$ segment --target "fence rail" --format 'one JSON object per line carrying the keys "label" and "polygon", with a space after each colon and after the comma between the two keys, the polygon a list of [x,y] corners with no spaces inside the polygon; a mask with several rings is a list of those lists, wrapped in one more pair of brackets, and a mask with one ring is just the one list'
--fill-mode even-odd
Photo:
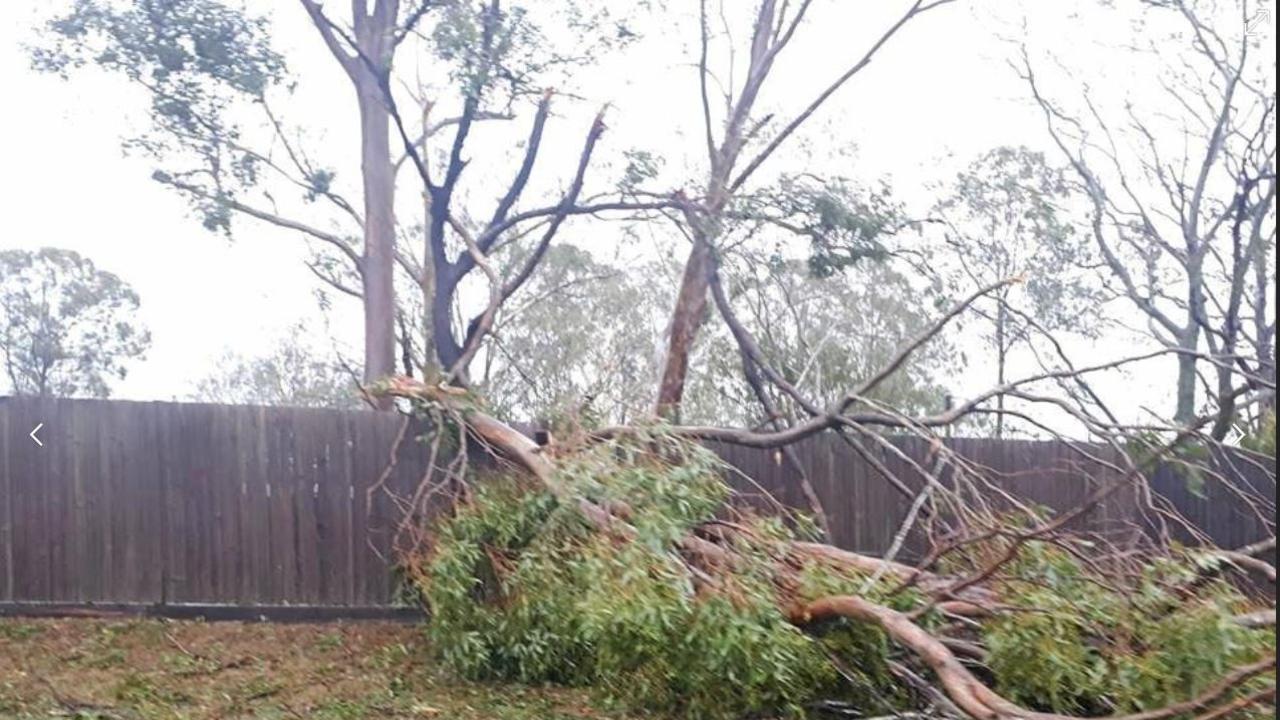
{"label": "fence rail", "polygon": [[[0,398],[0,604],[26,603],[372,607],[394,604],[397,586],[388,556],[395,511],[386,495],[368,491],[385,471],[403,421],[396,415],[373,412],[168,403]],[[829,514],[835,543],[854,550],[882,551],[893,537],[911,502],[878,475],[877,465],[905,479],[913,477],[909,464],[930,461],[926,443],[903,438],[862,453],[835,437],[817,437],[795,448]],[[1048,507],[1069,508],[1112,469],[1080,457],[1062,442],[954,440],[951,446],[1001,486]],[[1152,482],[1168,500],[1223,546],[1242,545],[1269,533],[1275,519],[1255,516],[1234,496],[1210,482],[1201,494],[1176,468],[1161,468]],[[714,449],[738,470],[732,481],[747,494],[763,488],[790,505],[806,507],[792,468],[774,452],[716,445]],[[1113,497],[1083,520],[1093,530],[1130,529],[1141,517],[1139,499],[1130,494]],[[419,444],[406,442],[385,482],[394,491],[407,494],[424,474],[428,458]],[[1274,470],[1245,473],[1258,491],[1275,498]],[[28,433],[41,422],[38,445]]]}

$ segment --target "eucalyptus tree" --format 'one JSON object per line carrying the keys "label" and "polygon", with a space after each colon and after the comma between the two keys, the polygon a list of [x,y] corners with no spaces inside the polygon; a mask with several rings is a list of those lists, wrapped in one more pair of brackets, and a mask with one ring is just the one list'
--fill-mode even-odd
{"label": "eucalyptus tree", "polygon": [[651,408],[652,387],[657,371],[654,340],[660,336],[662,312],[669,307],[669,292],[650,272],[595,258],[583,249],[564,244],[549,249],[536,275],[530,281],[524,294],[499,312],[491,333],[490,346],[475,381],[492,409],[500,415],[538,421],[569,422],[587,427],[631,422],[645,418]]}
{"label": "eucalyptus tree", "polygon": [[[1138,84],[1125,97],[1110,104],[1082,79],[1079,93],[1055,91],[1046,63],[1036,63],[1025,47],[1020,70],[1061,157],[1069,163],[1090,204],[1089,232],[1111,292],[1139,314],[1155,342],[1178,353],[1175,418],[1185,423],[1196,415],[1200,385],[1218,414],[1213,436],[1226,437],[1238,417],[1241,391],[1253,391],[1254,400],[1274,404],[1274,395],[1259,381],[1275,375],[1275,315],[1274,302],[1276,169],[1274,59],[1268,59],[1258,21],[1266,3],[1240,0],[1225,4],[1172,0],[1142,5],[1143,42],[1132,48],[1132,75]],[[1199,371],[1211,372],[1215,381],[1202,381]]]}
{"label": "eucalyptus tree", "polygon": [[[417,270],[430,290],[431,344],[441,372],[447,377],[465,382],[468,367],[479,351],[500,307],[527,284],[569,217],[632,209],[630,203],[606,200],[585,188],[597,144],[606,129],[602,107],[583,134],[579,152],[558,157],[570,171],[566,184],[552,191],[534,192],[535,168],[557,160],[545,157],[544,138],[558,93],[538,85],[564,76],[603,49],[628,40],[627,35],[592,32],[607,23],[608,9],[603,3],[584,15],[571,10],[561,16],[580,43],[561,51],[533,21],[528,7],[505,8],[493,0],[480,5],[459,5],[442,14],[435,32],[458,88],[451,99],[458,105],[453,134],[435,158],[407,127],[408,120],[389,85],[383,92],[400,135],[407,167],[415,172],[425,199],[422,254]],[[510,171],[500,172],[501,180],[471,171],[477,188],[500,196],[486,207],[468,205],[462,176],[470,165],[474,129],[481,120],[508,112],[513,108],[530,109],[527,134]],[[474,277],[488,287],[485,308],[461,323],[453,322],[463,282]],[[421,108],[433,109],[437,102],[428,100]]]}
{"label": "eucalyptus tree", "polygon": [[340,362],[334,353],[327,353],[316,345],[316,335],[300,322],[272,342],[269,351],[254,355],[228,350],[217,360],[216,369],[197,382],[191,400],[227,404],[356,409],[367,406],[359,391],[359,377]]}
{"label": "eucalyptus tree", "polygon": [[[1098,334],[1103,298],[1091,268],[1093,260],[1086,234],[1078,232],[1071,218],[1075,196],[1066,170],[1048,165],[1043,154],[1023,147],[998,147],[980,156],[957,175],[947,195],[936,204],[931,215],[942,227],[941,253],[930,257],[930,264],[953,294],[1013,277],[1022,277],[1021,283],[1004,286],[973,307],[988,329],[982,340],[994,356],[996,384],[1005,384],[1010,353],[1038,332],[1070,331],[1093,338]],[[1003,436],[1004,414],[995,416],[995,433]],[[996,402],[1002,410],[1005,399],[1001,396]]]}
{"label": "eucalyptus tree", "polygon": [[[542,209],[516,207],[527,193],[554,94],[544,88],[565,80],[570,69],[601,48],[627,42],[633,35],[602,6],[580,8],[571,0],[554,3],[474,3],[443,0],[352,2],[345,17],[314,0],[300,0],[300,8],[352,86],[352,112],[358,116],[359,183],[348,184],[330,149],[315,147],[304,118],[288,117],[292,94],[311,67],[294,67],[271,43],[272,20],[224,1],[77,0],[72,9],[47,23],[46,45],[32,51],[36,67],[65,75],[89,65],[120,75],[148,93],[151,127],[126,145],[145,152],[156,162],[155,179],[188,196],[208,229],[231,233],[233,218],[242,216],[265,222],[305,239],[313,250],[308,266],[323,283],[327,296],[357,297],[364,309],[363,377],[366,383],[394,372],[397,334],[402,355],[415,356],[401,368],[461,372],[470,330],[453,326],[459,283],[479,265],[458,233],[471,220],[455,200],[468,159],[464,150],[479,123],[527,116],[530,129],[509,182],[486,223],[472,227],[480,254],[518,243],[529,223],[551,222],[548,243],[563,220],[558,197]],[[422,223],[397,222],[397,188],[407,171],[416,178]],[[397,74],[397,58],[416,60],[412,73]],[[557,25],[555,38],[543,32],[537,18]],[[396,287],[419,296],[396,299]],[[588,148],[604,129],[598,122]],[[441,139],[442,154],[430,143]]]}
{"label": "eucalyptus tree", "polygon": [[[158,166],[152,177],[188,196],[206,228],[230,234],[234,216],[247,216],[302,235],[353,268],[365,306],[365,376],[369,380],[391,372],[391,261],[394,226],[388,123],[384,112],[379,131],[377,96],[365,87],[373,82],[351,62],[344,64],[356,85],[362,124],[360,144],[363,171],[363,202],[349,202],[334,186],[335,172],[315,159],[291,131],[278,108],[289,95],[294,78],[284,56],[273,47],[269,20],[218,0],[185,0],[178,2],[78,0],[69,11],[47,23],[46,46],[33,50],[36,67],[62,73],[89,65],[122,75],[149,94],[150,131],[127,141],[128,147],[146,152]],[[394,47],[407,35],[410,25],[388,34],[387,23],[400,23],[398,2],[379,1],[372,16],[361,12],[362,3],[353,4],[359,34],[388,67]],[[298,208],[286,215],[274,200],[276,196],[313,203],[323,201],[347,217],[346,230],[333,230],[314,220],[315,210]],[[406,23],[418,16],[410,11]]]}
{"label": "eucalyptus tree", "polygon": [[[761,358],[787,382],[823,406],[836,402],[845,390],[867,379],[910,339],[928,328],[933,308],[923,291],[887,262],[865,262],[831,275],[814,274],[811,262],[763,254],[740,254],[726,261],[730,281],[725,288],[726,300],[734,304],[735,314],[758,341]],[[727,328],[716,326],[707,328],[695,356],[699,361],[690,376],[685,413],[690,421],[726,425],[756,425],[769,420],[743,373],[742,362],[734,336]],[[917,415],[942,409],[946,401],[945,380],[951,378],[963,361],[956,346],[941,338],[912,357],[893,378],[868,395],[870,401]],[[769,404],[790,419],[804,418],[805,412],[791,396],[772,385],[764,384]]]}
{"label": "eucalyptus tree", "polygon": [[[490,347],[474,379],[490,410],[499,416],[536,421],[566,422],[587,427],[623,424],[645,419],[651,410],[652,387],[661,369],[655,341],[661,337],[662,313],[669,309],[675,288],[658,279],[664,273],[652,266],[639,273],[629,265],[601,260],[572,245],[551,248],[523,297],[500,311],[490,336]],[[733,280],[728,296],[759,341],[764,358],[789,380],[825,403],[835,401],[844,389],[866,378],[890,357],[896,348],[928,327],[932,306],[909,280],[884,263],[866,263],[829,276],[815,275],[808,262],[740,251],[730,260]],[[694,351],[683,412],[690,422],[752,425],[769,420],[744,377],[742,362],[734,337],[723,325],[708,326]],[[946,402],[942,379],[951,376],[961,361],[953,344],[940,339],[913,357],[900,374],[871,394],[871,400],[918,414],[938,409]],[[769,388],[769,399],[789,417],[804,416],[788,396]]]}
{"label": "eucalyptus tree", "polygon": [[[800,37],[816,3],[809,0],[794,3],[763,0],[746,12],[739,4],[701,0],[698,9],[697,101],[702,117],[700,132],[706,155],[705,181],[687,193],[679,215],[690,241],[690,250],[668,330],[668,345],[657,395],[658,414],[677,418],[684,391],[690,354],[702,326],[719,254],[744,197],[773,189],[759,182],[760,171],[779,149],[837,93],[864,70],[910,22],[952,0],[914,0],[879,33],[804,106],[785,110],[769,109],[764,100],[780,56]],[[828,202],[834,197],[819,178],[803,191],[816,191],[815,199],[829,201],[810,203],[811,221],[801,224],[801,235],[820,246],[836,243],[846,243],[844,255],[854,258],[862,254],[878,223],[861,224],[853,214]],[[742,21],[749,41],[737,48],[730,26]],[[736,65],[741,57],[746,67]],[[712,29],[724,26],[724,33]]]}
{"label": "eucalyptus tree", "polygon": [[120,277],[97,268],[93,262],[73,251],[51,248],[0,251],[0,352],[11,391],[19,395],[108,397],[111,379],[124,379],[130,361],[140,359],[150,344],[150,335],[136,316],[141,303],[138,294]]}

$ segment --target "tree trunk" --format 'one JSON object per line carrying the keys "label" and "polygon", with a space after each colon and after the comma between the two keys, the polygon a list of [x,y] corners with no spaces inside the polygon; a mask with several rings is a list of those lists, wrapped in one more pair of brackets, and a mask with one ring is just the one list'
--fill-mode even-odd
{"label": "tree trunk", "polygon": [[[363,253],[359,263],[362,287],[365,331],[363,379],[366,384],[394,374],[396,313],[394,293],[394,261],[396,230],[394,212],[395,168],[391,156],[390,113],[382,85],[383,79],[389,77],[395,50],[395,32],[399,14],[399,0],[377,0],[371,15],[367,2],[352,3],[352,37],[341,36],[316,0],[301,0],[303,6],[330,51],[350,80],[355,91],[360,116],[362,189],[364,210]],[[377,399],[379,409],[389,409],[392,404],[388,397]],[[349,49],[344,40],[356,46]]]}
{"label": "tree trunk", "polygon": [[[365,227],[362,269],[365,331],[364,364],[364,380],[367,384],[394,374],[395,310],[393,271],[395,244],[394,192],[394,167],[391,160],[390,137],[390,114],[373,79],[366,77],[356,82],[361,124],[361,153]],[[383,410],[390,406],[389,401],[380,401]]]}
{"label": "tree trunk", "polygon": [[452,273],[444,272],[434,278],[433,296],[430,307],[430,319],[436,358],[439,362],[441,371],[446,371],[454,366],[462,356],[462,349],[453,333],[452,316],[452,302],[457,282]]}
{"label": "tree trunk", "polygon": [[712,257],[711,244],[700,234],[695,240],[686,264],[680,290],[672,316],[667,353],[659,389],[656,410],[658,415],[674,422],[678,421],[692,347],[705,317]]}
{"label": "tree trunk", "polygon": [[1237,420],[1238,406],[1233,386],[1233,381],[1235,374],[1235,356],[1238,349],[1239,317],[1241,286],[1237,285],[1232,288],[1231,296],[1222,332],[1222,345],[1216,354],[1220,356],[1219,364],[1215,365],[1217,381],[1215,393],[1218,407],[1216,417],[1210,433],[1211,437],[1218,441],[1224,440],[1235,425]]}
{"label": "tree trunk", "polygon": [[[996,326],[997,340],[997,386],[1003,386],[1006,381],[1006,367],[1008,347],[1006,345],[1006,331],[1007,313],[1004,296],[1002,292],[998,309]],[[1005,395],[1001,394],[997,398],[997,413],[995,434],[997,438],[1003,438],[1004,424]]]}
{"label": "tree trunk", "polygon": [[1185,329],[1177,339],[1181,348],[1187,352],[1178,356],[1177,401],[1174,418],[1177,423],[1185,425],[1193,421],[1196,413],[1196,386],[1198,379],[1196,375],[1196,358],[1193,354],[1198,348],[1200,340],[1201,323],[1207,316],[1205,310],[1205,298],[1203,290],[1203,252],[1197,252],[1194,245],[1189,243],[1188,248],[1189,261],[1187,267],[1187,313]]}
{"label": "tree trunk", "polygon": [[[1253,262],[1254,280],[1254,289],[1252,301],[1252,309],[1254,329],[1252,340],[1258,364],[1258,374],[1263,378],[1275,379],[1276,373],[1275,324],[1267,322],[1268,293],[1274,285],[1275,279],[1274,263],[1263,246],[1259,251],[1259,255]],[[1272,413],[1276,412],[1276,395],[1274,390],[1263,400],[1259,409],[1260,419],[1265,419],[1268,412]],[[1274,201],[1274,188],[1269,198]]]}
{"label": "tree trunk", "polygon": [[[1265,343],[1259,343],[1259,369],[1258,373],[1261,377],[1273,379],[1276,377],[1276,368],[1274,343]],[[1276,393],[1272,390],[1260,404],[1259,413],[1263,419],[1269,413],[1275,413],[1277,405]]]}
{"label": "tree trunk", "polygon": [[[1181,424],[1187,424],[1195,418],[1196,392],[1196,359],[1193,355],[1183,354],[1178,356],[1177,396],[1176,401],[1175,421]],[[1194,342],[1189,349],[1194,350]],[[1182,347],[1186,348],[1185,342]]]}

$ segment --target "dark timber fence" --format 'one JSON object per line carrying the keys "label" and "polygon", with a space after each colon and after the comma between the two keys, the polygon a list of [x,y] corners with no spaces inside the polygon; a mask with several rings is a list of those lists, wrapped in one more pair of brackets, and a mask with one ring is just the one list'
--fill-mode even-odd
{"label": "dark timber fence", "polygon": [[[395,508],[383,493],[368,494],[385,470],[403,420],[396,415],[370,412],[166,403],[0,398],[0,608],[24,604],[272,607],[287,606],[357,608],[384,607],[395,603],[396,585],[388,555]],[[874,465],[838,438],[824,436],[808,440],[796,450],[826,507],[836,543],[854,550],[881,551],[890,543],[911,503],[880,477]],[[1076,505],[1094,482],[1115,476],[1107,467],[1081,459],[1060,442],[954,440],[951,446],[973,463],[986,467],[997,484],[1037,503],[1058,509]],[[1213,482],[1203,489],[1173,468],[1162,468],[1153,479],[1159,491],[1224,547],[1242,545],[1269,534],[1275,516],[1261,517]],[[792,468],[774,452],[717,445],[714,449],[742,472],[733,482],[747,494],[764,488],[789,505],[806,507]],[[1083,520],[1091,529],[1117,532],[1142,521],[1138,498],[1126,493],[1109,500]],[[871,449],[880,464],[915,489],[921,485],[905,458],[928,463],[930,450],[923,441],[895,439],[896,452]],[[402,495],[416,486],[426,467],[426,451],[414,442],[405,442],[385,483]],[[1274,474],[1251,466],[1236,469],[1263,496],[1275,499]],[[39,423],[42,446],[29,437]]]}
{"label": "dark timber fence", "polygon": [[[387,559],[392,509],[384,494],[367,492],[386,466],[402,421],[395,415],[369,412],[207,405],[9,398],[0,401],[0,602],[377,606],[391,603],[395,588]],[[410,488],[425,466],[425,457],[407,442],[388,483],[392,489]],[[39,446],[28,435],[36,423],[42,423]]]}
{"label": "dark timber fence", "polygon": [[[1276,486],[1274,462],[1233,454],[1197,460],[1217,476],[1169,463],[1160,465],[1148,478],[1151,492],[1141,494],[1131,487],[1110,496],[1068,527],[1095,532],[1120,544],[1137,533],[1164,533],[1175,541],[1198,545],[1204,536],[1223,549],[1240,547],[1274,535]],[[916,492],[924,484],[918,468],[928,468],[949,485],[956,471],[953,465],[936,466],[927,439],[897,437],[886,439],[887,447],[862,441],[861,451],[839,437],[827,434],[805,440],[793,449],[829,516],[833,543],[844,548],[877,555],[889,549],[913,501],[883,478],[885,471]],[[1082,447],[1059,441],[960,438],[947,441],[974,486],[990,488],[983,496],[995,509],[1010,507],[1001,497],[1002,491],[1026,504],[1059,510],[1077,508],[1098,485],[1124,479],[1116,452],[1094,446]],[[793,467],[781,453],[713,443],[712,449],[741,472],[730,476],[732,484],[744,494],[765,491],[790,507],[809,508]],[[909,534],[904,550],[905,558],[921,552],[921,535]]]}

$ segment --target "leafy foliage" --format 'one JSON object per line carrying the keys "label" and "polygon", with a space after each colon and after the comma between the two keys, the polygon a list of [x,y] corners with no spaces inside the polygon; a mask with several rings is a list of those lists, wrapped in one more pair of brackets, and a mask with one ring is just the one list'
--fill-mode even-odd
{"label": "leafy foliage", "polygon": [[809,240],[808,269],[815,278],[828,278],[864,260],[883,260],[888,254],[883,240],[904,223],[902,209],[892,196],[891,190],[886,184],[876,188],[864,188],[846,177],[820,178],[807,173],[781,177],[776,189],[744,200],[741,212],[748,218],[757,217]]}
{"label": "leafy foliage", "polygon": [[336,362],[323,359],[306,343],[307,330],[299,325],[292,328],[270,353],[255,357],[245,357],[228,352],[220,359],[218,371],[198,382],[194,399],[208,402],[310,407],[362,408],[356,380]]}
{"label": "leafy foliage", "polygon": [[589,427],[599,424],[624,423],[649,406],[654,366],[654,338],[660,335],[660,296],[637,281],[633,271],[594,259],[588,252],[566,243],[549,248],[536,275],[498,316],[495,355],[485,366],[482,390],[493,411],[500,416],[563,420]]}
{"label": "leafy foliage", "polygon": [[226,202],[239,188],[257,183],[262,157],[241,147],[241,132],[232,110],[240,103],[264,103],[268,90],[285,82],[285,60],[270,47],[267,23],[218,0],[190,0],[117,4],[102,0],[78,0],[70,11],[47,23],[47,45],[32,49],[35,68],[67,76],[71,71],[94,65],[148,89],[153,132],[130,141],[129,146],[181,166],[154,173],[159,182],[196,190],[191,193],[207,229],[228,231],[231,217]]}
{"label": "leafy foliage", "polygon": [[116,275],[97,269],[91,261],[72,251],[46,247],[37,251],[15,250],[0,251],[0,352],[12,391],[19,394],[107,397],[109,379],[126,377],[126,361],[141,357],[151,341],[148,333],[135,316],[141,302],[136,292]]}
{"label": "leafy foliage", "polygon": [[[888,661],[911,662],[878,627],[843,620],[803,631],[790,623],[779,607],[833,595],[858,595],[907,613],[927,607],[926,598],[914,590],[901,590],[895,578],[875,578],[817,563],[800,565],[794,577],[778,575],[783,545],[797,538],[793,523],[749,514],[734,522],[747,531],[728,540],[735,556],[731,572],[700,576],[676,549],[679,540],[715,522],[731,499],[720,462],[704,448],[664,436],[659,427],[644,436],[575,448],[557,456],[556,495],[504,474],[475,485],[470,500],[437,526],[429,556],[409,564],[432,616],[427,632],[445,665],[469,679],[588,685],[624,708],[702,718],[801,716],[818,701],[838,699],[865,711],[901,711],[913,701],[910,690],[897,684]],[[1198,576],[1198,556],[1186,551],[1137,567],[1134,580],[1099,575],[1053,544],[1029,542],[996,586],[1012,610],[983,623],[976,636],[987,648],[998,691],[1033,708],[1091,715],[1147,709],[1191,699],[1233,669],[1275,650],[1269,632],[1242,627],[1232,619],[1247,603],[1228,583]],[[603,506],[627,507],[627,533],[601,531],[556,497],[581,497]],[[945,619],[930,609],[916,619],[930,632],[942,633]],[[953,571],[971,572],[978,557],[965,558]]]}
{"label": "leafy foliage", "polygon": [[578,3],[573,0],[540,0],[535,3],[445,3],[429,17],[435,21],[420,34],[429,41],[431,51],[447,66],[449,77],[463,97],[485,102],[489,107],[504,108],[524,97],[541,95],[547,87],[561,87],[570,82],[576,70],[594,61],[602,52],[626,46],[638,36],[620,19],[635,15],[649,5],[649,1],[615,5],[611,2]]}
{"label": "leafy foliage", "polygon": [[[932,322],[931,309],[913,283],[886,262],[864,262],[827,277],[815,277],[802,259],[786,259],[776,254],[761,256],[742,251],[727,261],[727,291],[740,321],[750,330],[771,367],[821,405],[832,405],[890,361],[901,347],[927,329]],[[705,368],[694,368],[687,393],[685,415],[700,422],[753,426],[762,419],[750,387],[743,381],[736,344],[722,327],[706,328],[701,354]],[[947,393],[937,379],[964,362],[954,344],[941,337],[914,354],[893,377],[876,388],[869,398],[909,414],[927,414],[941,410]],[[790,397],[770,388],[775,406],[803,416]]]}
{"label": "leafy foliage", "polygon": [[1233,621],[1233,615],[1245,608],[1244,598],[1225,581],[1197,582],[1197,559],[1189,552],[1145,566],[1131,588],[1121,591],[1085,574],[1077,561],[1058,548],[1034,542],[1025,550],[1014,580],[1003,590],[1015,605],[1035,610],[1005,615],[985,625],[983,635],[1000,688],[1009,698],[1050,711],[1086,715],[1134,712],[1166,706],[1200,694],[1232,669],[1274,651],[1274,636],[1264,630],[1248,629]]}
{"label": "leafy foliage", "polygon": [[[1100,294],[1090,270],[1092,255],[1087,235],[1076,230],[1069,208],[1074,194],[1063,169],[1049,165],[1043,154],[1023,147],[998,147],[980,156],[957,175],[949,194],[933,208],[946,229],[941,251],[952,260],[944,270],[946,284],[967,292],[1015,276],[1025,276],[1025,282],[1003,290],[995,299],[1031,316],[1045,330],[1070,330],[1091,336],[1096,334]],[[1018,315],[992,309],[983,313],[994,323],[1004,326],[1000,337],[990,340],[1000,356],[1030,335],[1029,324]]]}
{"label": "leafy foliage", "polygon": [[700,593],[679,557],[669,550],[673,541],[713,515],[727,497],[719,462],[708,450],[656,436],[641,440],[601,444],[576,455],[560,469],[557,479],[572,491],[601,502],[627,502],[637,536],[627,543],[589,529],[575,508],[560,506],[549,493],[528,488],[507,477],[478,486],[473,500],[439,528],[437,545],[419,581],[433,613],[429,631],[442,660],[466,677],[596,685],[613,700],[635,708],[674,711],[689,717],[734,718],[750,712],[785,711],[798,715],[806,701],[836,687],[839,679],[817,644],[789,624],[776,605],[774,591],[761,563],[759,572],[738,575],[732,587],[713,594]]}

